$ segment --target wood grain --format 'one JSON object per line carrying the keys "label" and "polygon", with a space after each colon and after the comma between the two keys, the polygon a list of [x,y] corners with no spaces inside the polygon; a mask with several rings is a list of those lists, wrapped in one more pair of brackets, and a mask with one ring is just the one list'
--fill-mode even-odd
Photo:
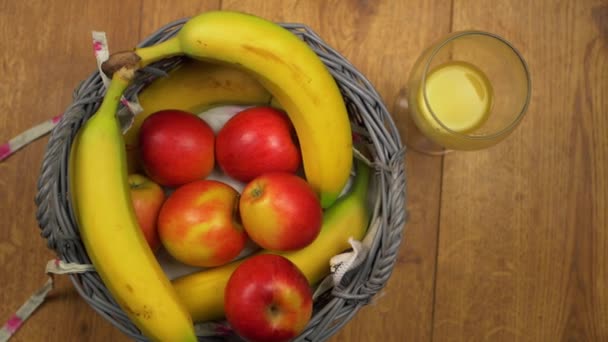
{"label": "wood grain", "polygon": [[606,223],[607,201],[606,165],[608,161],[606,122],[608,83],[606,2],[585,1],[537,2],[519,1],[503,2],[454,0],[453,31],[472,27],[497,33],[512,41],[528,61],[533,76],[533,99],[524,122],[511,137],[494,148],[474,153],[454,153],[445,158],[441,213],[434,332],[434,341],[608,341],[608,299],[606,295],[608,256]]}
{"label": "wood grain", "polygon": [[[453,153],[442,159],[409,152],[407,156],[409,222],[394,272],[385,290],[330,340],[336,341],[608,341],[608,102],[608,1],[535,1],[443,0],[365,1],[202,0],[198,1],[122,0],[0,1],[0,95],[0,141],[4,141],[38,123],[62,112],[71,101],[72,89],[95,69],[90,30],[106,30],[112,51],[128,49],[165,23],[213,8],[244,10],[275,21],[306,23],[369,78],[391,109],[415,59],[427,45],[449,31],[473,28],[495,32],[513,42],[526,58],[533,75],[533,97],[526,119],[510,138],[489,150],[467,153]],[[46,261],[54,257],[39,234],[33,200],[46,141],[45,137],[0,164],[0,216],[5,221],[0,230],[0,325],[46,280],[43,270]],[[97,314],[76,293],[67,277],[60,276],[49,299],[10,341],[127,341],[127,337]],[[400,132],[404,132],[403,114],[395,111],[393,115]]]}
{"label": "wood grain", "polygon": [[143,39],[156,31],[161,27],[173,21],[193,16],[201,12],[220,9],[221,0],[201,0],[197,1],[185,0],[170,1],[156,0],[144,0],[141,10],[140,31],[141,32],[140,39]]}

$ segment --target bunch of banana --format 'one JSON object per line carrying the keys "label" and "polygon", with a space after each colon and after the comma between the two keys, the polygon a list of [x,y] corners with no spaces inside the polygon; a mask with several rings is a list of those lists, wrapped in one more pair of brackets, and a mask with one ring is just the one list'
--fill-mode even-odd
{"label": "bunch of banana", "polygon": [[182,110],[197,114],[216,106],[227,104],[246,105],[269,104],[272,96],[250,74],[228,65],[188,59],[177,67],[169,72],[167,77],[157,79],[141,91],[138,95],[139,102],[143,108],[142,112],[136,115],[133,124],[125,134],[125,141],[127,148],[130,173],[140,171],[137,159],[138,147],[138,136],[141,125],[148,116],[160,110],[173,109]]}
{"label": "bunch of banana", "polygon": [[[357,173],[350,192],[342,197],[328,209],[324,212],[323,223],[320,234],[311,244],[304,248],[296,251],[279,253],[293,262],[304,274],[311,285],[315,284],[330,272],[329,261],[332,257],[350,248],[348,241],[349,237],[359,240],[363,239],[367,230],[369,218],[369,213],[366,203],[368,186],[370,177],[368,166],[361,162],[356,162]],[[195,321],[208,321],[222,318],[224,314],[224,290],[232,273],[242,261],[241,260],[215,268],[184,276],[173,281],[174,287],[178,295]],[[259,253],[271,253],[266,250]]]}
{"label": "bunch of banana", "polygon": [[70,191],[81,237],[88,255],[104,283],[122,309],[146,337],[156,341],[196,341],[192,320],[149,247],[138,224],[132,204],[127,176],[126,156],[123,137],[116,115],[122,94],[131,81],[134,71],[126,66],[113,74],[111,82],[100,108],[80,129],[72,146],[70,161]]}
{"label": "bunch of banana", "polygon": [[300,144],[306,179],[319,194],[323,208],[329,207],[337,198],[347,181],[352,165],[352,136],[347,110],[337,84],[321,60],[308,45],[287,30],[276,24],[258,17],[242,13],[226,11],[214,11],[201,14],[190,19],[173,38],[159,44],[113,55],[102,67],[109,75],[127,60],[137,64],[141,67],[171,56],[183,55],[200,60],[209,60],[238,67],[252,74],[272,95],[289,116],[295,128]]}

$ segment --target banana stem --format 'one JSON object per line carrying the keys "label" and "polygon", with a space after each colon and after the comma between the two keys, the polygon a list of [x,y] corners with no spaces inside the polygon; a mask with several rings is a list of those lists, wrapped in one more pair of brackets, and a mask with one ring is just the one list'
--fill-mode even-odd
{"label": "banana stem", "polygon": [[175,36],[161,43],[147,47],[139,48],[135,49],[135,54],[140,57],[140,67],[144,67],[150,64],[165,58],[171,57],[183,54],[180,44],[179,38]]}
{"label": "banana stem", "polygon": [[102,71],[109,77],[111,77],[122,68],[126,67],[134,71],[144,67],[154,62],[170,57],[178,55],[183,55],[178,37],[173,37],[173,38],[153,46],[141,48],[137,48],[133,51],[121,51],[111,54],[108,60],[102,63]]}
{"label": "banana stem", "polygon": [[104,117],[109,117],[114,118],[115,115],[122,96],[127,87],[130,85],[134,77],[136,67],[130,66],[126,66],[121,68],[113,74],[110,84],[99,109],[96,115]]}

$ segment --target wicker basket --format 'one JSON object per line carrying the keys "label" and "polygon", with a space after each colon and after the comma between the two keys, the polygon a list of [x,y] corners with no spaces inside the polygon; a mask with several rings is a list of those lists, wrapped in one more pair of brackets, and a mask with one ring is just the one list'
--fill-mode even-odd
{"label": "wicker basket", "polygon": [[[370,142],[375,172],[374,176],[377,192],[375,208],[371,218],[380,224],[367,258],[359,267],[348,273],[342,282],[315,302],[313,317],[305,331],[298,337],[297,341],[320,341],[328,339],[353,317],[379,291],[385,286],[391,274],[401,241],[405,222],[406,181],[404,161],[405,149],[401,143],[399,134],[381,98],[367,79],[344,58],[325,43],[308,27],[298,24],[279,24],[305,41],[320,57],[336,80],[346,102],[354,131],[362,133]],[[67,172],[68,158],[72,140],[83,123],[98,109],[105,91],[99,73],[95,72],[77,87],[73,95],[73,102],[67,109],[61,121],[52,132],[43,160],[36,199],[37,207],[37,218],[44,238],[60,259],[66,262],[89,264],[88,256],[79,235],[69,201],[67,185]],[[118,306],[96,272],[69,275],[73,284],[80,295],[100,314],[127,335],[137,340],[146,340]],[[159,76],[158,70],[168,70],[181,62],[180,58],[173,58],[157,63],[140,74],[126,93],[127,98]],[[139,46],[154,45],[175,35],[187,19],[183,19],[164,26],[142,42]],[[203,341],[215,341],[226,339],[219,337],[199,337]]]}

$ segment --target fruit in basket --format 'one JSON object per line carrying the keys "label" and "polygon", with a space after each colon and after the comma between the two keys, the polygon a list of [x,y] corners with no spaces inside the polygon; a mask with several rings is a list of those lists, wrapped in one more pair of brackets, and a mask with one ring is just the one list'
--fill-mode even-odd
{"label": "fruit in basket", "polygon": [[124,140],[116,115],[120,97],[132,80],[133,70],[125,67],[115,73],[99,109],[79,130],[72,146],[70,165],[70,191],[81,238],[89,257],[101,279],[120,307],[148,339],[159,341],[197,341],[192,320],[148,245],[138,224],[131,199],[127,170]]}
{"label": "fruit in basket", "polygon": [[[280,254],[293,262],[304,274],[311,285],[316,284],[330,272],[329,262],[332,257],[350,248],[349,237],[358,240],[363,239],[367,230],[369,218],[369,212],[366,204],[370,172],[368,166],[361,162],[356,162],[357,173],[352,188],[334,204],[324,212],[323,223],[319,236],[309,245],[297,251],[279,253],[266,251],[260,253]],[[239,265],[241,261],[236,261],[223,266],[187,275],[172,281],[179,297],[186,306],[195,321],[205,321],[219,319],[224,316],[224,307],[223,296],[226,285],[232,273]]]}
{"label": "fruit in basket", "polygon": [[214,154],[215,136],[209,125],[197,116],[188,112],[177,110],[163,110],[150,115],[143,123],[140,130],[139,143],[141,160],[146,173],[156,182],[165,186],[174,187],[207,177],[213,169],[215,162]]}
{"label": "fruit in basket", "polygon": [[[336,82],[317,54],[304,42],[291,32],[277,24],[255,16],[231,11],[210,11],[191,18],[174,37],[156,45],[139,48],[122,54],[134,54],[141,67],[171,56],[184,55],[195,59],[216,61],[238,65],[252,74],[276,99],[289,116],[295,128],[299,141],[306,178],[320,196],[322,207],[327,208],[337,199],[347,182],[352,164],[352,140],[350,123],[345,103]],[[115,54],[101,66],[105,72],[110,75],[121,63],[121,55]]]}
{"label": "fruit in basket", "polygon": [[238,204],[238,192],[228,185],[222,182],[213,180],[198,180],[179,187],[170,195],[161,208],[158,221],[158,229],[162,243],[171,256],[180,261],[191,266],[213,267],[227,263],[236,257],[245,247],[246,234],[239,222],[236,209]]}
{"label": "fruit in basket", "polygon": [[265,106],[259,106],[242,110],[227,121],[217,135],[216,154],[217,163],[227,175],[243,182],[247,182],[267,172],[296,172],[300,165],[301,159],[300,152],[295,140],[295,133],[292,125],[286,114],[273,108]]}
{"label": "fruit in basket", "polygon": [[312,293],[306,278],[298,268],[290,261],[281,255],[263,254],[249,258],[239,265],[230,277],[226,287],[224,299],[226,315],[228,321],[238,334],[250,341],[279,342],[287,341],[295,337],[305,328],[311,317],[313,300]]}
{"label": "fruit in basket", "polygon": [[243,226],[251,239],[265,249],[277,251],[297,250],[310,244],[318,235],[321,228],[323,212],[317,195],[305,180],[294,174],[282,172],[265,173],[249,182],[243,190],[239,200],[239,208]]}
{"label": "fruit in basket", "polygon": [[140,174],[131,174],[127,177],[130,188],[131,197],[137,220],[146,240],[153,252],[155,252],[160,248],[161,244],[158,234],[157,227],[157,220],[160,209],[165,199],[165,194],[161,186],[150,179]]}
{"label": "fruit in basket", "polygon": [[157,111],[172,109],[181,110],[197,114],[216,106],[227,104],[248,105],[255,105],[268,104],[272,97],[265,88],[249,74],[233,66],[189,59],[186,58],[184,62],[168,72],[168,76],[159,78],[139,92],[138,99],[143,109],[135,118],[132,126],[124,135],[128,153],[130,157],[130,171],[141,171],[138,155],[138,138],[141,125],[146,118]]}

